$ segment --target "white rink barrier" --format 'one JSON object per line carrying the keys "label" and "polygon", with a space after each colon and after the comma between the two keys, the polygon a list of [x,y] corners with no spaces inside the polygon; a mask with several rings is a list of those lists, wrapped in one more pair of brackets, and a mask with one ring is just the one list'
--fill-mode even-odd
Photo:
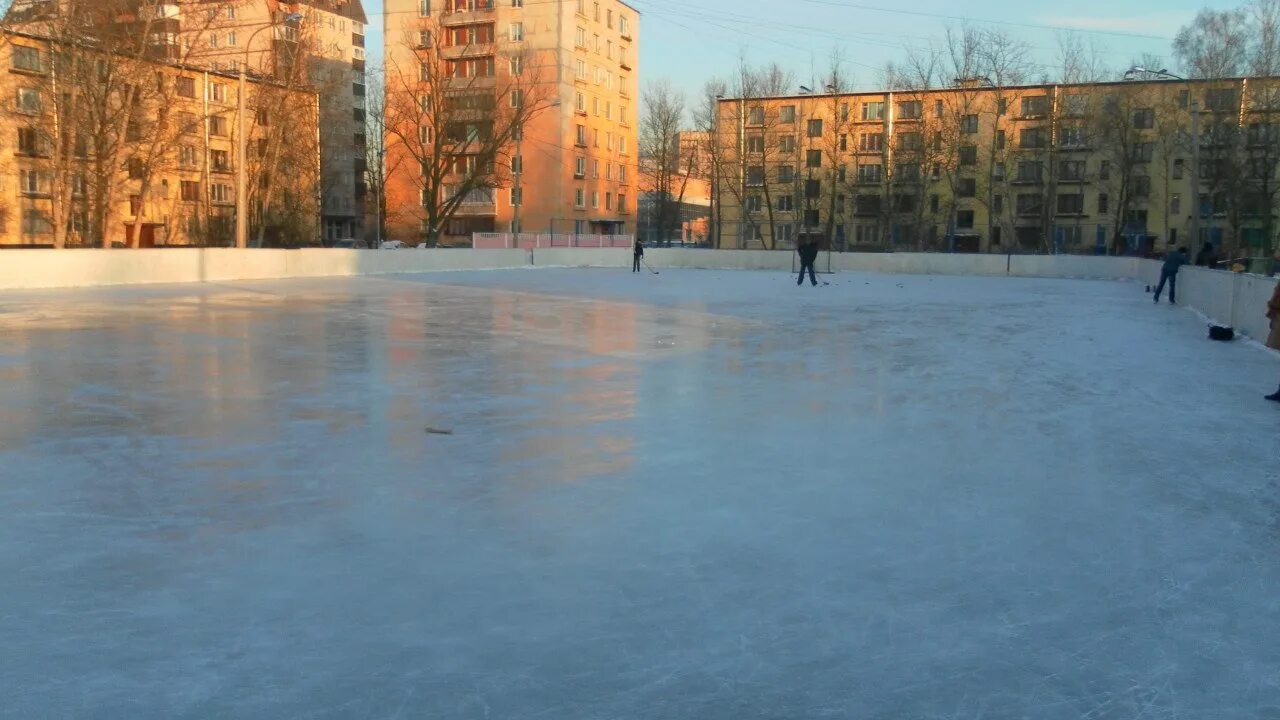
{"label": "white rink barrier", "polygon": [[[48,288],[344,276],[536,267],[629,267],[631,258],[630,248],[601,248],[372,250],[304,249],[189,249],[127,250],[0,250],[0,289]],[[912,253],[830,253],[831,270],[918,274],[1123,279],[1152,284],[1158,279],[1159,262],[1125,258],[1074,256],[1022,256]],[[1261,294],[1263,307],[1274,281],[1264,278],[1184,268],[1179,299],[1218,319],[1235,318],[1233,324],[1254,334],[1258,324],[1244,322]],[[793,253],[784,251],[653,248],[646,251],[646,261],[655,268],[792,271]],[[1227,301],[1222,283],[1231,285]]]}
{"label": "white rink barrier", "polygon": [[[1270,331],[1270,323],[1266,316],[1267,304],[1276,288],[1277,278],[1253,274],[1237,273],[1191,266],[1184,266],[1177,276],[1177,301],[1179,305],[1195,309],[1217,324],[1230,326],[1261,342],[1265,342]],[[1156,286],[1159,280],[1162,262],[1154,260],[1141,260],[1136,279],[1144,286]],[[1161,302],[1167,302],[1168,292],[1167,286]]]}

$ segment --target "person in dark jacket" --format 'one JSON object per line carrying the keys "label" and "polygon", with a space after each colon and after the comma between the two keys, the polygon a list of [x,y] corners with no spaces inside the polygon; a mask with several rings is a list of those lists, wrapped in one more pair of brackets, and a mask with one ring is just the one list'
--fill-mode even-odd
{"label": "person in dark jacket", "polygon": [[1158,303],[1166,283],[1170,284],[1169,301],[1173,305],[1176,301],[1176,277],[1181,267],[1188,263],[1188,249],[1184,247],[1167,255],[1161,272],[1161,278],[1154,294],[1154,302]]}
{"label": "person in dark jacket", "polygon": [[803,284],[805,274],[807,270],[813,286],[817,286],[818,282],[816,276],[815,265],[819,252],[819,245],[815,238],[807,238],[797,249],[801,262],[800,271],[797,280],[798,286]]}
{"label": "person in dark jacket", "polygon": [[644,247],[642,241],[638,238],[636,238],[633,249],[633,273],[637,273],[641,272],[641,264],[644,253]]}
{"label": "person in dark jacket", "polygon": [[1217,262],[1217,256],[1212,244],[1205,242],[1195,260],[1195,265],[1199,266],[1212,268]]}

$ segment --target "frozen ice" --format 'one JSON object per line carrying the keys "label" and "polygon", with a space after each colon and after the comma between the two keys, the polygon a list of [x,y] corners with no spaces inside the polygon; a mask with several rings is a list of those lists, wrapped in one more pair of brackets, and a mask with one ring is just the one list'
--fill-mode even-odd
{"label": "frozen ice", "polygon": [[782,272],[542,270],[0,293],[0,718],[94,718],[789,719],[793,718],[1280,719],[1280,409],[1261,399],[1280,382],[1280,361],[1253,345],[1210,343],[1193,313],[1153,303],[1132,282],[835,274],[830,287],[798,287]]}

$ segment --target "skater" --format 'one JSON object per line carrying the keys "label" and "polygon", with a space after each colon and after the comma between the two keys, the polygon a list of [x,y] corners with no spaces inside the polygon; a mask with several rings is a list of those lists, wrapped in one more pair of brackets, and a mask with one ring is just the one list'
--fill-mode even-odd
{"label": "skater", "polygon": [[1161,273],[1161,278],[1154,294],[1154,302],[1159,303],[1160,297],[1167,281],[1169,285],[1169,303],[1176,304],[1176,278],[1180,268],[1188,263],[1187,248],[1183,247],[1167,255]]}
{"label": "skater", "polygon": [[641,264],[644,253],[644,247],[642,241],[637,237],[634,244],[633,253],[633,273],[637,273],[641,272]]}
{"label": "skater", "polygon": [[[1277,284],[1272,296],[1268,303],[1266,315],[1270,320],[1270,331],[1266,343],[1267,347],[1280,350],[1280,284]],[[1265,398],[1274,402],[1280,402],[1280,388],[1274,393]]]}
{"label": "skater", "polygon": [[819,252],[819,246],[816,238],[807,238],[797,249],[801,263],[800,271],[797,280],[797,287],[803,284],[805,273],[807,269],[812,285],[816,287],[818,283],[814,266]]}
{"label": "skater", "polygon": [[1207,267],[1211,268],[1217,264],[1217,257],[1212,243],[1205,242],[1197,256],[1195,261],[1195,265],[1203,267]]}

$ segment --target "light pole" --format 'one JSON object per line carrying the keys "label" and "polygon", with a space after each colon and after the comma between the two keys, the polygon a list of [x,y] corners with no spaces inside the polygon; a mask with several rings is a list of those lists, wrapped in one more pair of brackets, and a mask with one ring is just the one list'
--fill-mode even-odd
{"label": "light pole", "polygon": [[248,247],[248,223],[247,210],[248,204],[247,171],[246,95],[246,72],[249,54],[256,36],[265,30],[301,20],[304,16],[299,13],[291,13],[283,16],[279,21],[261,26],[251,34],[245,44],[244,59],[239,66],[238,83],[237,176],[236,220],[236,248],[243,249]]}

